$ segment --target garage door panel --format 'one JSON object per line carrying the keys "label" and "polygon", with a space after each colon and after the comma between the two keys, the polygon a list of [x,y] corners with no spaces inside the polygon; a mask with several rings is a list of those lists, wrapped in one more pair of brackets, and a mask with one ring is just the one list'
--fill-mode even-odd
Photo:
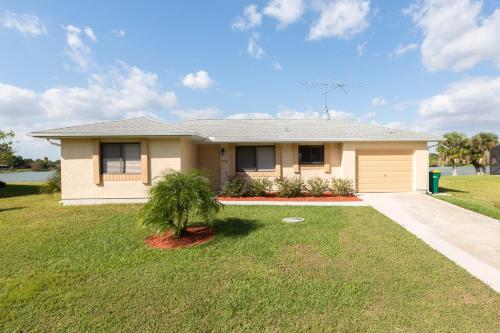
{"label": "garage door panel", "polygon": [[374,156],[362,155],[359,158],[360,161],[411,161],[412,157],[411,156],[401,155],[378,155]]}
{"label": "garage door panel", "polygon": [[359,192],[401,192],[412,191],[413,185],[413,160],[412,151],[408,150],[376,150],[372,151],[357,151],[357,186]]}

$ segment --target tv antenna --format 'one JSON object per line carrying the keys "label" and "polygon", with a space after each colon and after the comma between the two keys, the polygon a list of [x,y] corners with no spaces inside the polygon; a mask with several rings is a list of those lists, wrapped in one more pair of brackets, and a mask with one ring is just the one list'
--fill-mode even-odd
{"label": "tv antenna", "polygon": [[327,115],[328,119],[331,119],[330,113],[327,104],[327,95],[331,92],[336,89],[340,89],[346,94],[348,94],[348,90],[345,88],[356,87],[365,87],[361,85],[357,85],[347,84],[342,82],[320,81],[311,81],[309,82],[303,82],[302,85],[310,87],[318,88],[319,87],[324,98],[324,109]]}

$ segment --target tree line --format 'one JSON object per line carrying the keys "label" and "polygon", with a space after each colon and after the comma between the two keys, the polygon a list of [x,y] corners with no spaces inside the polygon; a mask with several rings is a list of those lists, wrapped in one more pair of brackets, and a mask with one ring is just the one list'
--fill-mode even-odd
{"label": "tree line", "polygon": [[16,155],[13,146],[13,139],[16,134],[12,131],[4,131],[0,130],[0,168],[7,169],[30,169],[34,171],[39,171],[56,169],[59,165],[61,161],[52,161],[45,157],[42,159],[38,159],[34,160],[29,158],[26,159],[19,155]]}
{"label": "tree line", "polygon": [[484,174],[490,158],[490,150],[498,145],[498,135],[490,132],[481,132],[469,138],[466,134],[458,132],[450,132],[443,135],[443,140],[438,144],[437,151],[437,163],[441,165],[447,165],[452,166],[452,175],[455,176],[458,174],[457,167],[468,164],[473,164],[477,174]]}

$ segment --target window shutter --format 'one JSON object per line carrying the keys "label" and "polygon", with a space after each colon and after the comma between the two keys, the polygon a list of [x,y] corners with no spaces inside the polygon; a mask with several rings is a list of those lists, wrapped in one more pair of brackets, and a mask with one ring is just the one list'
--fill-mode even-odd
{"label": "window shutter", "polygon": [[141,180],[143,184],[148,184],[149,182],[149,170],[148,145],[148,141],[146,140],[142,140],[141,143],[141,153],[141,161],[140,165],[141,171]]}
{"label": "window shutter", "polygon": [[298,144],[292,144],[293,162],[293,167],[294,173],[300,173],[299,158],[299,153]]}
{"label": "window shutter", "polygon": [[92,160],[93,158],[93,180],[94,184],[98,185],[101,184],[101,180],[100,159],[100,144],[99,140],[94,140],[93,145],[93,155]]}

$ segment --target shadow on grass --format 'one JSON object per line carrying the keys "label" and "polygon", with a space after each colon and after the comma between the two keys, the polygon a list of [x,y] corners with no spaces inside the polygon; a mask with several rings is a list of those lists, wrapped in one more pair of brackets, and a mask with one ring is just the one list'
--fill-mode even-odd
{"label": "shadow on grass", "polygon": [[17,184],[7,184],[7,186],[0,188],[0,198],[5,198],[22,196],[38,194],[40,189],[40,185]]}
{"label": "shadow on grass", "polygon": [[439,187],[439,192],[444,193],[442,192],[459,193],[470,193],[467,191],[465,191],[454,189],[443,187]]}
{"label": "shadow on grass", "polygon": [[16,210],[18,210],[27,208],[27,206],[24,206],[20,207],[14,207],[4,208],[0,208],[0,213],[7,211]]}
{"label": "shadow on grass", "polygon": [[258,229],[262,227],[262,224],[255,220],[247,219],[243,219],[235,217],[229,217],[231,218],[218,219],[213,223],[212,227],[214,230],[216,235],[224,237],[229,237],[234,238],[243,237]]}

